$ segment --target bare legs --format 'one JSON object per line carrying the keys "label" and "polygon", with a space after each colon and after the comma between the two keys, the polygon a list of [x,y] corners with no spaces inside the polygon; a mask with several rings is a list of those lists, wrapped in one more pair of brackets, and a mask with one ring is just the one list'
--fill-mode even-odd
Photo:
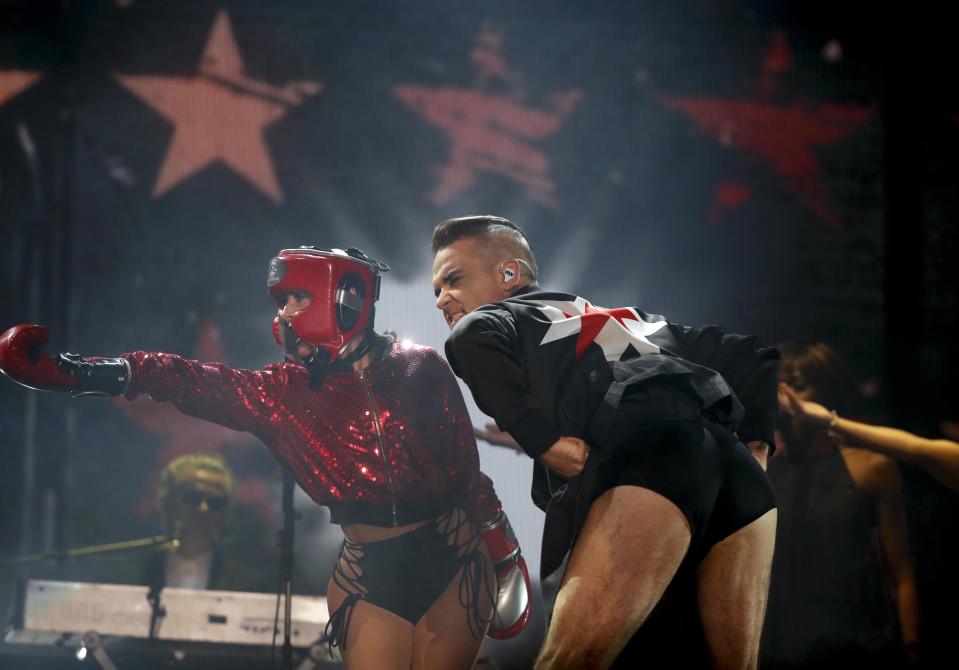
{"label": "bare legs", "polygon": [[[466,614],[460,602],[460,578],[458,574],[443,594],[417,623],[413,632],[413,670],[459,670],[473,667],[489,624],[484,624],[477,637],[467,624]],[[486,547],[482,543],[480,549],[486,556],[486,587],[479,590],[481,614],[484,621],[489,621],[493,606],[490,594],[496,591],[495,578]]]}
{"label": "bare legs", "polygon": [[631,486],[617,486],[604,493],[591,506],[581,533],[573,549],[556,601],[552,622],[544,645],[536,664],[537,669],[587,669],[608,667],[649,614],[662,595],[684,557],[690,541],[689,524],[679,508],[659,494],[647,489]]}
{"label": "bare legs", "polygon": [[[685,556],[690,540],[690,528],[684,514],[671,502],[652,490],[631,486],[618,486],[607,491],[594,502],[571,555],[557,598],[551,627],[536,665],[537,670],[608,668],[657,603]],[[696,570],[698,602],[712,665],[717,668],[749,670],[756,667],[775,537],[776,511],[772,510],[713,546]]]}
{"label": "bare legs", "polygon": [[[492,563],[485,545],[459,510],[454,510],[438,523],[437,530],[447,534],[449,544],[458,548],[461,559],[475,550],[482,554],[484,571],[479,577],[481,584],[471,596],[479,601],[477,613],[464,608],[461,579],[465,568],[460,569],[441,594],[415,624],[362,598],[355,603],[344,640],[343,656],[347,668],[368,670],[464,670],[473,666],[483,641],[493,607],[492,597],[496,590]],[[331,578],[328,590],[328,605],[331,613],[337,612],[349,595]],[[340,568],[362,595],[365,591],[358,565],[340,558]],[[475,614],[482,620],[477,623]]]}
{"label": "bare legs", "polygon": [[713,546],[697,570],[698,602],[712,667],[723,670],[752,669],[757,668],[759,645],[766,607],[778,512],[774,509]]}

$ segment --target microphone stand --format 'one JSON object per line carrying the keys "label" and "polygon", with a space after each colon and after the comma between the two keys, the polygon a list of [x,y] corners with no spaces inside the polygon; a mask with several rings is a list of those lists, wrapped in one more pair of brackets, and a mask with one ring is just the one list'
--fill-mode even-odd
{"label": "microphone stand", "polygon": [[[37,563],[49,560],[61,561],[67,559],[85,556],[92,556],[116,552],[147,548],[164,545],[170,550],[176,550],[180,545],[179,534],[177,530],[173,536],[160,535],[144,538],[97,545],[86,546],[72,549],[31,554],[0,561],[0,568],[8,566]],[[151,611],[151,617],[149,629],[149,638],[154,639],[157,633],[160,619],[166,615],[165,609],[160,605],[160,593],[162,589],[162,584],[151,584],[147,596]]]}
{"label": "microphone stand", "polygon": [[0,567],[22,564],[35,563],[50,560],[60,561],[66,559],[103,554],[107,553],[152,547],[167,544],[169,549],[177,549],[181,541],[175,537],[164,535],[157,535],[151,537],[97,545],[88,546],[65,550],[54,551],[25,555],[0,561]]}
{"label": "microphone stand", "polygon": [[150,585],[147,596],[147,600],[151,609],[151,615],[148,634],[148,638],[152,640],[156,639],[159,628],[160,619],[166,617],[166,610],[161,604],[161,593],[164,587],[162,583],[155,582]]}
{"label": "microphone stand", "polygon": [[293,502],[294,490],[294,480],[291,470],[285,466],[283,473],[282,505],[284,522],[282,530],[278,533],[281,552],[281,575],[285,596],[284,623],[284,634],[281,658],[281,670],[293,670],[293,649],[291,641],[292,617],[293,573],[293,558],[295,511]]}

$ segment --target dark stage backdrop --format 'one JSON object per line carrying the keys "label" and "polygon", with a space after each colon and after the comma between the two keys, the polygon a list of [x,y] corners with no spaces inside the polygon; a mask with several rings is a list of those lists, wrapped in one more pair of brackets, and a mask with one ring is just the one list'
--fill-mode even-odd
{"label": "dark stage backdrop", "polygon": [[[956,155],[959,109],[948,94],[922,95],[917,79],[945,63],[924,61],[921,37],[910,32],[889,52],[893,21],[860,2],[837,12],[826,3],[702,2],[517,2],[112,1],[6,3],[0,15],[0,214],[3,285],[0,326],[31,320],[52,325],[51,348],[105,355],[136,349],[161,350],[248,367],[277,360],[264,285],[268,259],[279,249],[300,244],[362,248],[393,266],[384,285],[377,324],[440,348],[446,331],[430,293],[428,235],[439,219],[471,213],[495,213],[523,225],[536,249],[546,288],[573,290],[604,306],[635,305],[685,324],[718,323],[774,341],[823,338],[847,355],[891,418],[923,431],[956,414],[949,382],[956,360]],[[221,451],[238,472],[241,509],[233,537],[249,560],[268,564],[277,516],[278,469],[263,447],[246,435],[196,422],[149,401],[73,400],[23,392],[6,381],[1,386],[0,550],[5,554],[120,539],[156,530],[153,490],[158,470],[170,457],[196,450]],[[537,565],[541,516],[528,501],[529,461],[481,443],[482,464],[495,481],[533,566]],[[913,472],[914,514],[926,520],[914,537],[926,584],[935,583],[954,542],[931,545],[930,510],[956,501]],[[304,538],[331,552],[319,517]],[[305,588],[323,588],[315,569],[300,579]]]}

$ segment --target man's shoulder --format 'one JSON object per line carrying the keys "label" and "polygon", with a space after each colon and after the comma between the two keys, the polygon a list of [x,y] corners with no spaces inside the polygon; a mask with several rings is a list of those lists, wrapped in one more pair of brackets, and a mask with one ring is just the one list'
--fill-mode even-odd
{"label": "man's shoulder", "polygon": [[575,302],[585,299],[571,293],[556,291],[546,291],[535,285],[526,287],[503,301],[498,303],[493,304],[508,306],[526,306],[547,304],[553,302]]}
{"label": "man's shoulder", "polygon": [[668,320],[660,314],[647,312],[632,304],[611,304],[601,301],[595,302],[587,297],[569,292],[557,291],[546,291],[538,287],[533,287],[533,290],[525,291],[517,294],[498,304],[521,307],[535,307],[541,310],[555,308],[567,315],[582,315],[591,311],[625,309],[634,312],[643,320],[650,323]]}
{"label": "man's shoulder", "polygon": [[492,303],[477,308],[459,319],[452,329],[450,338],[453,339],[483,332],[490,329],[501,330],[505,322],[512,320],[513,316],[512,310],[503,303]]}

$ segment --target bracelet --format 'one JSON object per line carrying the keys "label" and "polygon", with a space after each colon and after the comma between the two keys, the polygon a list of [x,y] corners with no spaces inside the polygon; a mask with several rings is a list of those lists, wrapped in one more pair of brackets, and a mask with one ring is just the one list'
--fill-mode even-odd
{"label": "bracelet", "polygon": [[831,432],[836,432],[840,418],[836,410],[831,410],[830,413],[831,419],[828,425],[827,430]]}

